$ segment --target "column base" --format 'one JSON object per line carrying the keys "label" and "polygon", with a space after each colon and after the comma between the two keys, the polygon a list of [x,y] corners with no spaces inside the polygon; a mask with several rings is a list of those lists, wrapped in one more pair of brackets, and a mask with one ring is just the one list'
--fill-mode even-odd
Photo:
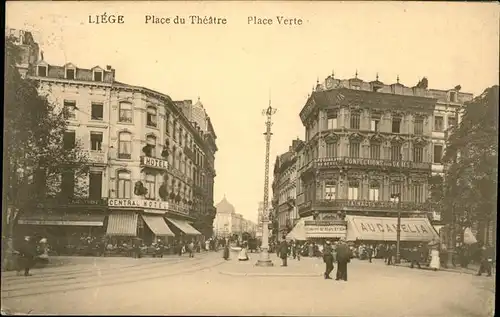
{"label": "column base", "polygon": [[255,266],[264,267],[270,267],[274,266],[273,262],[269,259],[265,260],[261,260],[259,259],[255,265]]}

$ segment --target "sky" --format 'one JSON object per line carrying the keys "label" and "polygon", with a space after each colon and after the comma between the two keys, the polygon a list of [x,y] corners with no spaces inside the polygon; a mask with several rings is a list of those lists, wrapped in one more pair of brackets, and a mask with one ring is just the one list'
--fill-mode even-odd
{"label": "sky", "polygon": [[[487,87],[498,84],[499,33],[499,12],[497,3],[333,2],[118,2],[31,2],[11,1],[6,4],[6,23],[8,27],[30,30],[40,44],[47,63],[61,65],[70,62],[81,68],[112,65],[118,81],[146,87],[170,95],[174,100],[201,99],[217,134],[216,172],[214,200],[216,204],[225,196],[246,219],[256,221],[258,202],[263,200],[265,155],[265,118],[262,113],[270,101],[277,112],[273,117],[270,163],[270,185],[276,156],[287,151],[294,138],[304,139],[305,132],[298,115],[318,77],[321,81],[334,71],[336,78],[353,78],[357,70],[359,78],[372,81],[378,72],[380,81],[388,84],[395,83],[398,75],[402,84],[413,86],[425,75],[429,80],[429,87],[435,89],[450,89],[460,84],[463,91],[478,95]],[[203,25],[145,24],[145,15],[161,17],[213,16],[227,19],[226,25]],[[104,14],[124,15],[124,24],[89,24],[89,16]],[[303,19],[303,25],[287,26],[278,24],[277,16]],[[273,18],[273,25],[248,25],[248,17]]]}

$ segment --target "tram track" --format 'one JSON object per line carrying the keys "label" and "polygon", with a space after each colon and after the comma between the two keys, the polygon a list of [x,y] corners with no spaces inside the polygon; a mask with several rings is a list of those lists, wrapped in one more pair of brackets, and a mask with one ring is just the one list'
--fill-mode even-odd
{"label": "tram track", "polygon": [[[120,271],[116,274],[95,275],[89,278],[87,277],[82,281],[79,277],[72,278],[69,282],[67,278],[54,280],[48,285],[43,281],[37,284],[25,285],[13,288],[6,288],[2,287],[2,299],[20,298],[24,297],[55,293],[67,292],[93,288],[105,287],[115,285],[125,284],[182,274],[192,273],[217,266],[225,262],[218,259],[216,261],[199,258],[194,261],[181,261],[170,265],[165,268],[168,270],[160,270],[159,266],[152,267],[150,266],[142,266],[141,269],[133,271],[131,275],[129,270]],[[189,264],[185,267],[177,264]]]}

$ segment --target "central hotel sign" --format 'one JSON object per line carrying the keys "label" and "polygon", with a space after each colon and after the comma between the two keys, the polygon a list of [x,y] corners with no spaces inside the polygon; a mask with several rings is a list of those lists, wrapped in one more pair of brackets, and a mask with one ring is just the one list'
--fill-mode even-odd
{"label": "central hotel sign", "polygon": [[164,201],[158,201],[138,199],[108,199],[108,206],[111,207],[137,208],[140,209],[152,209],[168,211],[169,209],[169,203]]}

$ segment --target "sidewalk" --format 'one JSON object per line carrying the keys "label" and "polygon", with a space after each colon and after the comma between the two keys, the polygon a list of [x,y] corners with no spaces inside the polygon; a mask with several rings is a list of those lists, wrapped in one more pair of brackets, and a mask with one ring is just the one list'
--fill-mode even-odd
{"label": "sidewalk", "polygon": [[270,258],[274,265],[271,267],[259,267],[255,265],[259,259],[259,253],[250,253],[248,254],[250,258],[248,261],[238,261],[237,257],[237,253],[231,253],[231,257],[230,260],[222,264],[218,269],[220,274],[232,276],[248,276],[271,277],[315,277],[322,276],[324,272],[324,264],[321,258],[316,258],[302,257],[300,261],[292,258],[288,258],[287,267],[281,267],[282,260],[277,257],[275,253],[270,254]]}
{"label": "sidewalk", "polygon": [[[457,273],[464,274],[476,275],[479,270],[479,264],[469,264],[468,268],[463,268],[459,266],[446,268],[442,267],[438,271]],[[410,263],[403,263],[399,264],[394,264],[394,266],[411,268],[410,267]],[[422,265],[420,269],[427,270],[433,270],[433,269],[427,266]],[[492,275],[495,275],[495,270],[493,269]],[[415,267],[416,270],[419,267]],[[485,275],[484,272],[483,275]]]}

